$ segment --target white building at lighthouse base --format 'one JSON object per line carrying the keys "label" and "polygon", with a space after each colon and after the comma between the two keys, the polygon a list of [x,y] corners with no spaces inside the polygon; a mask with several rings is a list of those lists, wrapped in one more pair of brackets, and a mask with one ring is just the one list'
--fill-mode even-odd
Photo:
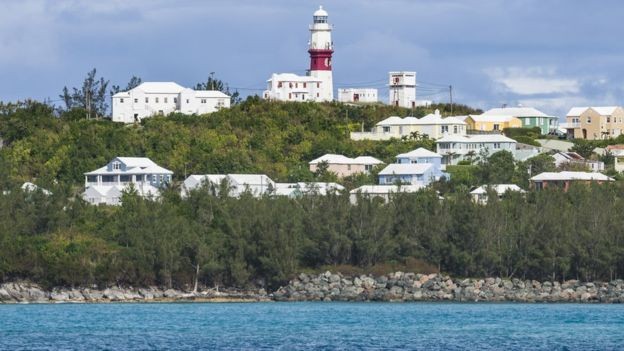
{"label": "white building at lighthouse base", "polygon": [[263,93],[263,98],[268,100],[287,101],[298,101],[302,102],[309,101],[318,102],[327,101],[326,84],[322,79],[311,76],[301,76],[290,73],[283,73],[279,74],[273,74],[267,82],[267,89]]}

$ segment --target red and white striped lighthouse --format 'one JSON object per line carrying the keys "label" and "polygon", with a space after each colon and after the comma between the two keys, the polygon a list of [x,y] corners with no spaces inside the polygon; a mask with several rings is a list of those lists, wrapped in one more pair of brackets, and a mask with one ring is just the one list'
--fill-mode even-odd
{"label": "red and white striped lighthouse", "polygon": [[309,44],[310,64],[310,76],[320,79],[320,81],[317,86],[315,100],[328,101],[333,100],[332,58],[333,50],[333,43],[331,37],[332,26],[328,22],[328,14],[321,5],[318,10],[313,13],[313,23],[310,27],[311,37]]}

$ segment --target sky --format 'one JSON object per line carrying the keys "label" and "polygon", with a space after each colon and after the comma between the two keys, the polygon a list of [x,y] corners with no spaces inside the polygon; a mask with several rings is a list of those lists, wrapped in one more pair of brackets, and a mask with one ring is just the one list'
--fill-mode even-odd
{"label": "sky", "polygon": [[624,2],[617,0],[585,1],[577,0],[224,0],[0,0],[0,101],[14,101],[28,98],[57,100],[64,86],[79,87],[90,69],[97,68],[98,75],[123,88],[134,74],[146,81],[174,81],[189,87],[206,80],[211,72],[244,95],[260,93],[272,73],[304,73],[309,64],[307,45],[312,14],[321,4],[328,11],[335,47],[333,61],[334,87],[378,87],[380,96],[387,100],[387,73],[396,70],[417,71],[417,98],[445,102],[449,99],[447,86],[453,85],[453,101],[484,109],[502,106],[531,106],[561,118],[571,106],[623,105],[624,99],[624,46],[622,21]]}

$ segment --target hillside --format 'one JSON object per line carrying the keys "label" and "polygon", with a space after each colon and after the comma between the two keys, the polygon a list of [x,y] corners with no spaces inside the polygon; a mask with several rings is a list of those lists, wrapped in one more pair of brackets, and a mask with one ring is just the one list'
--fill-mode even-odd
{"label": "hillside", "polygon": [[[368,154],[389,162],[396,154],[422,146],[433,149],[434,144],[429,140],[420,141],[354,142],[349,139],[349,132],[371,127],[377,122],[391,115],[407,116],[411,110],[381,105],[356,107],[339,104],[291,103],[269,102],[252,97],[235,106],[206,116],[176,115],[146,119],[141,125],[123,125],[104,120],[85,120],[83,111],[77,110],[62,113],[57,117],[51,107],[31,101],[19,107],[11,105],[0,105],[0,134],[6,146],[0,151],[0,178],[3,186],[34,180],[44,186],[55,182],[78,185],[83,182],[83,173],[103,166],[115,156],[146,156],[175,173],[175,180],[183,180],[185,174],[252,172],[265,173],[276,180],[285,181],[310,180],[313,176],[308,170],[307,162],[326,153],[340,153],[350,156]],[[418,108],[413,111],[414,116],[422,116],[438,108],[444,113],[450,106],[436,105],[429,108]],[[454,105],[456,113],[475,112],[468,107]]]}

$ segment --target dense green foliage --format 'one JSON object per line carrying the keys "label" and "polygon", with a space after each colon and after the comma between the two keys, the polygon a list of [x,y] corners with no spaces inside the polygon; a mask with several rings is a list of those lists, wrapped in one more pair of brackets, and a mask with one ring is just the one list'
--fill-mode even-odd
{"label": "dense green foliage", "polygon": [[557,191],[530,192],[526,196],[510,194],[500,201],[493,200],[486,206],[475,205],[464,191],[440,201],[435,191],[399,195],[389,205],[377,200],[360,199],[357,205],[351,205],[347,194],[335,196],[311,196],[298,199],[243,197],[239,199],[213,196],[208,189],[201,189],[182,201],[174,191],[167,193],[161,202],[148,201],[132,195],[125,196],[121,207],[89,206],[80,201],[66,201],[68,194],[62,187],[53,188],[51,197],[37,192],[28,194],[13,188],[10,194],[0,196],[0,280],[27,278],[47,285],[124,284],[193,287],[197,269],[199,284],[238,286],[261,283],[273,289],[299,271],[330,265],[349,265],[367,267],[384,262],[403,262],[410,259],[421,259],[455,276],[497,276],[541,279],[608,279],[624,277],[624,216],[624,191],[620,183],[606,185],[573,187],[568,193]]}

